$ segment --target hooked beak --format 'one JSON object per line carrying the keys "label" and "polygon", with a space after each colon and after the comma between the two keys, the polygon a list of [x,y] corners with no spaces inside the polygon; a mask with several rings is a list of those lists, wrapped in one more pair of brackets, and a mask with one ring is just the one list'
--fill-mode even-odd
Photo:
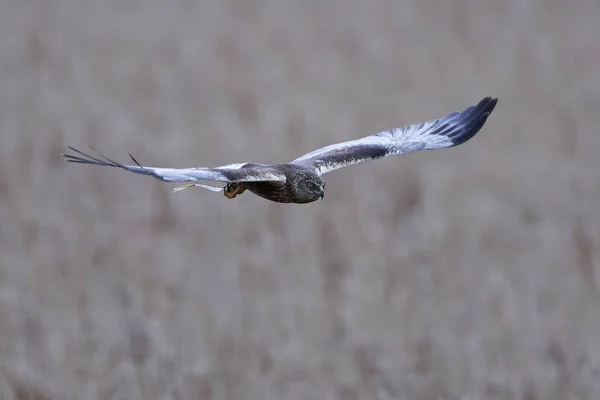
{"label": "hooked beak", "polygon": [[319,193],[320,198],[323,199],[324,197],[324,189],[322,186],[321,189]]}

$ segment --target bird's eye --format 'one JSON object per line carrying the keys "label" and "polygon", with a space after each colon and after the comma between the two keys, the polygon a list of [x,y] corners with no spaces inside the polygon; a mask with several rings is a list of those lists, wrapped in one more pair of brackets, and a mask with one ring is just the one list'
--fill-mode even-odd
{"label": "bird's eye", "polygon": [[308,182],[307,185],[308,187],[312,187],[315,185],[311,182]]}

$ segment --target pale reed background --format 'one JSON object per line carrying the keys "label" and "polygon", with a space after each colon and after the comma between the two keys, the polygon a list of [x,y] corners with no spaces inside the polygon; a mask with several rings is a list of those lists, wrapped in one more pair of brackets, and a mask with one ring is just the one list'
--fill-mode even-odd
{"label": "pale reed background", "polygon": [[[0,399],[301,399],[600,399],[600,3],[594,0],[335,1],[331,0],[1,0],[0,15]],[[129,151],[146,164],[168,166],[210,166],[239,161],[284,162],[319,146],[438,117],[474,104],[488,94],[501,100],[477,138],[456,149],[408,155],[352,167],[329,175],[325,199],[309,206],[278,205],[247,194],[230,201],[220,195],[195,189],[172,195],[172,185],[110,169],[66,164],[59,155],[67,144],[82,147],[86,141],[122,162]]]}

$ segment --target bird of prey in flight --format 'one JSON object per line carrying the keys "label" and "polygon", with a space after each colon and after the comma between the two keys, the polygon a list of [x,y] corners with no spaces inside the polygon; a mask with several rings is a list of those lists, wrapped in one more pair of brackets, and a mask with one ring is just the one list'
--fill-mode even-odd
{"label": "bird of prey in flight", "polygon": [[[68,162],[115,167],[138,174],[148,175],[160,180],[170,182],[193,182],[173,189],[177,191],[192,187],[197,187],[216,192],[223,191],[225,197],[231,199],[247,190],[261,197],[274,202],[304,204],[313,202],[324,197],[325,182],[322,177],[325,173],[366,161],[418,151],[447,148],[459,145],[471,139],[483,126],[497,103],[497,98],[485,97],[476,105],[468,107],[462,111],[450,113],[444,117],[426,122],[392,129],[359,139],[329,145],[303,155],[288,163],[276,164],[266,164],[250,162],[226,165],[212,168],[165,168],[142,166],[129,154],[135,165],[125,165],[111,160],[90,147],[97,155],[88,155],[68,145],[73,154],[62,154]],[[211,182],[225,183],[223,187],[210,186],[197,182]]]}

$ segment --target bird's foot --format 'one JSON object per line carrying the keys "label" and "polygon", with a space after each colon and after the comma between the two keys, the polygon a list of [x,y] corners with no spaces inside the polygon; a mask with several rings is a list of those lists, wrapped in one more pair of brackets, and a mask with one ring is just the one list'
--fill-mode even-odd
{"label": "bird's foot", "polygon": [[224,188],[224,196],[229,199],[233,199],[234,198],[238,195],[243,193],[246,189],[245,189],[237,184],[233,183],[227,183],[225,187]]}

